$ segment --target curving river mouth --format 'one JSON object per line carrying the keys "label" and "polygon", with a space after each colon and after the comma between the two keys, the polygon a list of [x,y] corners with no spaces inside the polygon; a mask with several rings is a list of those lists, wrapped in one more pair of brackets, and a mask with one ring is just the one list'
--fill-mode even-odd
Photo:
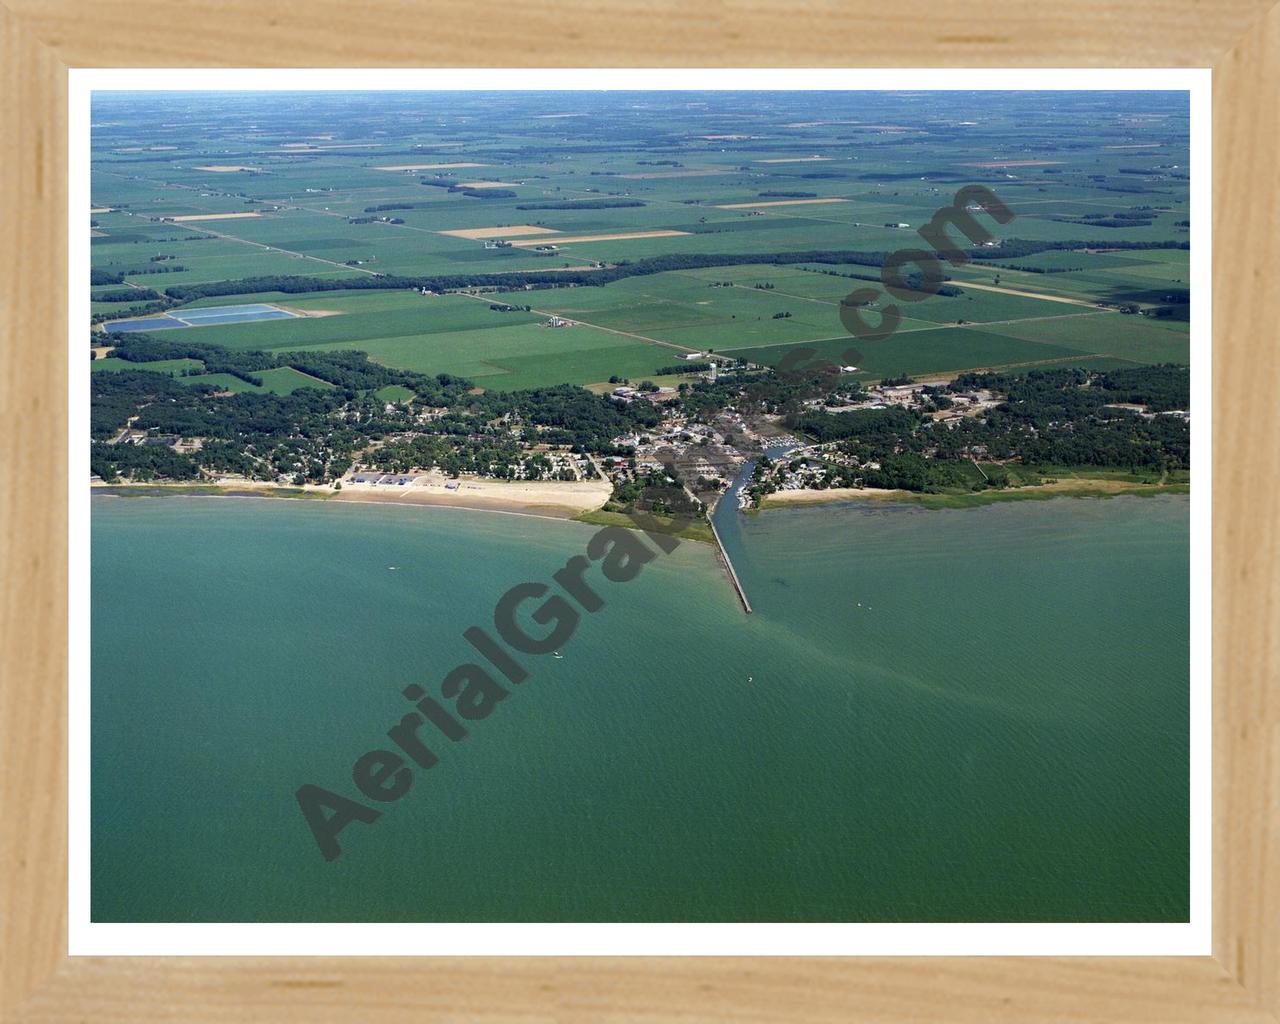
{"label": "curving river mouth", "polygon": [[408,708],[400,690],[417,682],[430,692],[469,653],[461,631],[490,622],[496,598],[517,582],[546,579],[584,546],[594,527],[451,509],[360,506],[216,497],[93,499],[92,741],[92,916],[102,921],[1180,921],[1188,916],[1188,499],[1181,497],[1016,502],[958,511],[855,502],[742,516],[726,496],[715,519],[756,613],[744,617],[709,545],[685,543],[626,584],[601,585],[606,607],[585,619],[560,657],[525,658],[530,678],[374,824],[348,827],[340,860],[323,860],[293,797],[304,782],[352,794],[351,765]]}

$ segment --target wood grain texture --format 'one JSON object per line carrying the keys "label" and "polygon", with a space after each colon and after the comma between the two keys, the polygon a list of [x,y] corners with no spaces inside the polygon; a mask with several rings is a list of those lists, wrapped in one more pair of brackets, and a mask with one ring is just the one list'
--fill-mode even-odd
{"label": "wood grain texture", "polygon": [[1275,514],[1280,457],[1277,393],[1280,388],[1280,294],[1269,278],[1280,257],[1280,8],[1275,9],[1214,67],[1214,393],[1215,736],[1215,954],[1229,972],[1280,1016],[1280,696],[1277,692],[1280,601],[1280,522]]}
{"label": "wood grain texture", "polygon": [[401,1021],[482,1024],[741,1024],[787,1020],[832,1024],[936,1021],[1017,1024],[1039,1021],[1108,1024],[1177,1024],[1217,1020],[1241,1024],[1269,1024],[1275,1019],[1211,959],[704,959],[700,958],[464,959],[258,959],[122,960],[77,958],[23,1008],[22,1022],[40,1024],[87,1018],[97,1024],[239,1022],[247,1019],[384,1024]]}
{"label": "wood grain texture", "polygon": [[[588,2],[504,8],[475,3],[455,14],[398,0],[353,4],[324,0],[265,5],[238,0],[151,0],[147,3],[12,0],[0,12],[0,93],[7,151],[0,175],[5,273],[0,276],[0,982],[0,1020],[37,1022],[425,1021],[488,1024],[810,1021],[821,1022],[1275,1022],[1280,1016],[1280,727],[1276,498],[1280,300],[1270,278],[1280,256],[1280,11],[1254,0],[1135,0],[1122,6],[1090,0],[1045,5],[783,2],[605,4]],[[1189,959],[303,959],[66,958],[65,554],[65,66],[188,66],[198,59],[203,66],[610,66],[1215,66],[1215,777],[1215,957]]]}
{"label": "wood grain texture", "polygon": [[1012,3],[905,0],[891,4],[832,0],[649,0],[643,4],[582,0],[515,4],[427,5],[409,0],[281,0],[267,5],[235,0],[96,0],[6,0],[25,25],[71,66],[279,66],[623,66],[904,66],[1211,66],[1272,4],[1272,0],[1216,0],[1209,6],[1193,0],[1075,0],[1069,3]]}
{"label": "wood grain texture", "polygon": [[0,87],[3,97],[4,160],[0,162],[0,217],[4,238],[4,271],[0,275],[0,758],[0,1015],[10,1009],[55,967],[65,953],[66,851],[66,472],[66,166],[65,73],[59,58],[0,7]]}

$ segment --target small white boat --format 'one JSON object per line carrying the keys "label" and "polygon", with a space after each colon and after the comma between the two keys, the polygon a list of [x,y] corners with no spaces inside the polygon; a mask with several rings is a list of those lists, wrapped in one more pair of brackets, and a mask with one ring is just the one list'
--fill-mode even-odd
{"label": "small white boat", "polygon": [[558,652],[553,652],[553,657],[559,660],[563,657],[561,653],[557,651]]}

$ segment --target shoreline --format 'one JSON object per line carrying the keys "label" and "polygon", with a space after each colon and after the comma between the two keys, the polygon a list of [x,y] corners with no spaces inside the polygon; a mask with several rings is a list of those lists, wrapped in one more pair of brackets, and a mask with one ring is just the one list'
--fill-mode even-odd
{"label": "shoreline", "polygon": [[[581,509],[565,505],[530,503],[466,496],[461,500],[454,499],[452,493],[390,491],[385,494],[341,491],[318,485],[279,485],[262,482],[232,483],[157,482],[95,483],[90,484],[91,495],[121,498],[211,497],[276,499],[424,508],[434,508],[489,513],[562,522],[572,522],[587,526],[620,526],[627,529],[642,530],[624,514],[604,511],[599,508]],[[698,543],[714,544],[710,531],[693,530],[680,531],[677,538]]]}
{"label": "shoreline", "polygon": [[954,494],[917,492],[898,489],[840,488],[782,491],[765,496],[756,512],[774,509],[802,507],[841,502],[880,502],[913,504],[932,510],[973,508],[1003,502],[1025,500],[1049,500],[1057,498],[1089,498],[1102,499],[1124,496],[1149,497],[1164,495],[1185,495],[1190,493],[1190,483],[1152,484],[1104,479],[1075,479],[1021,487]]}
{"label": "shoreline", "polygon": [[[564,504],[496,493],[478,485],[476,493],[407,487],[381,492],[367,488],[338,490],[322,485],[283,485],[259,481],[224,480],[213,482],[91,482],[91,494],[126,498],[186,496],[197,497],[252,497],[408,507],[449,508],[593,525],[618,525],[637,529],[625,516],[601,512],[601,505]],[[900,489],[856,488],[807,489],[780,491],[766,496],[758,508],[743,511],[751,516],[764,511],[842,503],[907,504],[930,510],[965,509],[1012,501],[1086,498],[1103,499],[1122,496],[1146,497],[1189,494],[1190,483],[1150,484],[1110,479],[1072,479],[1022,487],[955,494],[917,492]],[[682,538],[715,544],[713,537],[690,532]],[[495,487],[512,486],[493,481]]]}
{"label": "shoreline", "polygon": [[215,482],[156,482],[91,483],[91,494],[126,498],[183,496],[272,498],[407,507],[450,508],[572,522],[587,509],[580,500],[577,504],[561,503],[523,496],[504,495],[488,492],[474,494],[404,487],[382,493],[368,489],[345,488],[341,490],[319,485],[282,485],[257,481],[231,481],[226,479]]}

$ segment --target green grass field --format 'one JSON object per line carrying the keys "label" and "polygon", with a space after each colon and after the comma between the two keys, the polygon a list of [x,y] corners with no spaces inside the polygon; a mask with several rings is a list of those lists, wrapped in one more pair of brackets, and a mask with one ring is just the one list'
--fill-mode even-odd
{"label": "green grass field", "polygon": [[247,392],[260,393],[267,389],[247,382],[233,375],[225,373],[207,373],[183,378],[183,383],[212,385],[221,390],[238,394]]}
{"label": "green grass field", "polygon": [[[848,337],[833,338],[803,345],[814,352],[799,365],[812,365],[824,360],[839,365],[857,365],[861,370],[856,376],[861,379],[878,379],[906,374],[914,376],[981,368],[1015,367],[1082,358],[1090,354],[1082,348],[1019,339],[970,328],[941,327],[933,330],[900,333],[884,340],[864,341]],[[794,349],[792,345],[726,351],[728,355],[740,356],[756,363],[775,366]]]}
{"label": "green grass field", "polygon": [[263,380],[263,390],[277,394],[288,394],[303,388],[329,389],[334,386],[328,382],[323,381],[290,367],[281,367],[259,371],[255,375]]}
{"label": "green grass field", "polygon": [[[1187,238],[1186,124],[1177,117],[1116,122],[1113,110],[1075,117],[1069,132],[1009,111],[986,112],[959,136],[889,97],[860,100],[886,113],[830,119],[804,117],[791,98],[770,99],[764,108],[726,111],[710,129],[696,114],[639,112],[623,134],[609,121],[493,123],[491,110],[467,107],[481,129],[398,116],[376,134],[298,145],[297,131],[262,124],[251,135],[217,118],[190,136],[166,133],[166,149],[152,150],[147,126],[111,122],[94,131],[92,192],[96,208],[91,265],[153,290],[277,274],[325,279],[546,271],[685,254],[744,255],[835,250],[881,253],[923,244],[917,230],[965,183],[987,183],[1015,210],[1015,220],[994,230],[998,240],[1092,240],[1096,248],[1002,253],[947,271],[954,284],[994,283],[1043,298],[968,289],[960,296],[901,304],[900,331],[884,343],[847,341],[837,305],[852,288],[878,287],[874,265],[722,265],[632,277],[600,287],[535,288],[481,296],[420,296],[410,291],[246,292],[198,299],[196,307],[271,301],[322,317],[185,329],[182,340],[245,349],[357,349],[392,367],[470,375],[484,387],[518,388],[550,383],[598,384],[615,375],[636,378],[676,363],[680,350],[727,352],[774,364],[793,346],[862,351],[867,374],[1053,364],[1075,357],[1095,365],[1188,360],[1186,249],[1125,249],[1123,243],[1180,243]],[[551,256],[444,233],[481,228],[530,239],[529,227],[548,229],[536,238],[560,246]],[[1153,306],[1175,302],[1177,314],[1157,321],[1048,300],[1053,297]],[[1050,163],[987,168],[991,154],[1029,153]],[[553,312],[583,325],[561,330],[538,327]],[[254,217],[174,222],[163,217],[247,213]],[[533,312],[494,313],[490,301],[533,306]],[[479,165],[388,171],[384,167],[453,163]],[[461,190],[476,181],[500,181],[498,190]],[[646,232],[679,232],[659,237],[593,238]],[[840,202],[793,203],[794,198],[836,199]],[[95,298],[121,287],[99,284]],[[268,390],[295,386],[287,376]],[[883,128],[906,119],[909,130]]]}
{"label": "green grass field", "polygon": [[415,396],[413,390],[400,385],[389,385],[376,391],[375,396],[385,402],[394,403],[411,401]]}
{"label": "green grass field", "polygon": [[[677,351],[583,326],[555,329],[528,322],[495,328],[440,332],[365,339],[357,346],[375,361],[393,367],[433,374],[446,373],[473,378],[483,388],[509,390],[566,382],[584,384],[606,379],[611,375],[633,376],[649,374],[678,360]],[[300,349],[343,349],[356,347],[349,341],[292,347]]]}
{"label": "green grass field", "polygon": [[202,369],[203,363],[198,360],[185,358],[153,361],[144,363],[134,362],[113,357],[108,357],[95,360],[90,364],[93,372],[145,371],[166,373],[176,376],[187,370]]}

